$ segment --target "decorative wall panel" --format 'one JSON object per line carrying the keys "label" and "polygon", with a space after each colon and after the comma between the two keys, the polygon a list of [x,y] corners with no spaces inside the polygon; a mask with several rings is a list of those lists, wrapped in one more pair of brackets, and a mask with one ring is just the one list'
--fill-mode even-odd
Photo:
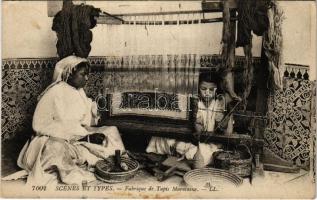
{"label": "decorative wall panel", "polygon": [[310,155],[311,159],[311,165],[313,176],[313,182],[317,181],[316,180],[316,82],[314,82],[312,91],[312,95],[311,112],[312,112],[311,117],[311,136],[312,134],[311,141],[311,148],[312,150]]}
{"label": "decorative wall panel", "polygon": [[312,126],[315,122],[312,119],[312,113],[311,107],[313,95],[312,96],[313,83],[310,81],[297,78],[293,74],[293,78],[284,78],[284,87],[283,91],[274,91],[270,97],[269,110],[268,114],[269,120],[269,124],[265,133],[264,136],[266,142],[265,145],[280,157],[293,162],[300,166],[307,167],[310,165],[310,154],[312,134]]}
{"label": "decorative wall panel", "polygon": [[26,134],[30,135],[31,130],[32,117],[37,101],[37,97],[47,86],[51,81],[53,70],[56,60],[54,59],[12,59],[8,60],[2,60],[2,104],[1,110],[2,114],[1,123],[2,133],[1,135],[3,140],[14,137],[16,133],[26,131],[22,134]]}

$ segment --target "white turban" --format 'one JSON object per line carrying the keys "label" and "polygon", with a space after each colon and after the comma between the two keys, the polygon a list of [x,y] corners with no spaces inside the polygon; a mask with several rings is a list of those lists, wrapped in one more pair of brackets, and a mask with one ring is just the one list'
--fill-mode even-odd
{"label": "white turban", "polygon": [[58,82],[64,79],[64,81],[67,81],[68,78],[71,73],[72,69],[73,69],[79,64],[83,62],[88,62],[88,60],[87,59],[78,57],[71,55],[61,60],[57,63],[56,63],[52,81],[54,84],[54,82]]}
{"label": "white turban", "polygon": [[62,59],[62,60],[56,63],[52,80],[52,83],[39,95],[38,100],[40,100],[43,95],[52,87],[61,81],[67,81],[68,78],[74,68],[79,64],[84,62],[88,62],[88,60],[84,58],[77,57],[77,56],[72,55]]}

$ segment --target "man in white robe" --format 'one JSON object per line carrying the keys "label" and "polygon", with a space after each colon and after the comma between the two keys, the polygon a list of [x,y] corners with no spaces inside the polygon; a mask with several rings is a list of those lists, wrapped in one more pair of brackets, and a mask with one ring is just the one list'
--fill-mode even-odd
{"label": "man in white robe", "polygon": [[[70,56],[63,59],[56,64],[53,78],[53,82],[40,96],[33,118],[33,128],[36,134],[29,143],[28,141],[20,153],[17,163],[24,171],[16,174],[27,174],[27,183],[45,185],[57,181],[68,184],[80,184],[84,181],[91,181],[95,180],[95,175],[88,170],[92,166],[99,160],[115,154],[115,150],[125,151],[125,149],[118,131],[116,127],[92,127],[98,118],[97,104],[87,97],[83,89],[87,81],[88,69],[88,60],[74,56]],[[105,135],[105,139],[102,145],[94,144],[78,140],[95,133],[100,133]],[[6,178],[10,180],[10,176]]]}

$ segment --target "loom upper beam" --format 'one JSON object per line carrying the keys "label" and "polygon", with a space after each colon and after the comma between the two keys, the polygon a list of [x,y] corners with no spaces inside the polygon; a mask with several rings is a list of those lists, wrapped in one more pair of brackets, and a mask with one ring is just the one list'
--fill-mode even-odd
{"label": "loom upper beam", "polygon": [[96,18],[98,24],[115,24],[119,25],[123,23],[124,21],[124,20],[117,16],[110,14],[106,12],[102,11],[99,16],[100,17]]}
{"label": "loom upper beam", "polygon": [[[98,18],[97,19],[97,23],[100,24],[116,24],[118,25],[123,24],[126,22],[120,18],[119,17],[123,17],[122,16],[118,16],[118,17],[118,19],[112,18],[113,17],[103,15]],[[200,23],[214,23],[223,22],[223,18],[219,17],[220,18],[203,19],[200,20]],[[238,19],[234,17],[234,18],[229,19],[232,21],[236,21]],[[143,22],[142,21],[141,25],[145,25],[147,23]],[[118,20],[119,18],[121,20]]]}
{"label": "loom upper beam", "polygon": [[[160,15],[164,15],[183,14],[204,13],[217,12],[222,12],[223,10],[223,1],[216,1],[212,0],[214,1],[203,1],[202,4],[202,8],[201,10],[197,10],[179,11],[175,11],[157,12],[152,12],[134,13],[115,14],[112,15],[117,16],[141,16]],[[236,0],[228,0],[228,5],[230,9],[235,9],[237,8],[237,4]]]}
{"label": "loom upper beam", "polygon": [[[123,17],[132,16],[148,16],[159,15],[190,14],[201,13],[222,12],[223,10],[223,1],[215,0],[203,0],[202,3],[202,9],[200,10],[179,11],[157,12],[153,12],[133,13],[115,14],[111,14],[104,12],[102,12],[97,20],[97,23],[102,24],[121,24],[125,21],[121,18]],[[204,19],[203,18],[202,23],[206,23],[223,22],[223,18],[216,18],[214,19]],[[227,0],[228,5],[230,9],[236,9],[237,7],[237,0]],[[237,20],[235,19],[230,19],[233,20]]]}
{"label": "loom upper beam", "polygon": [[103,10],[100,14],[100,16],[106,16],[112,18],[116,19],[114,20],[118,20],[122,22],[124,21],[124,20],[114,15],[108,13],[104,11]]}

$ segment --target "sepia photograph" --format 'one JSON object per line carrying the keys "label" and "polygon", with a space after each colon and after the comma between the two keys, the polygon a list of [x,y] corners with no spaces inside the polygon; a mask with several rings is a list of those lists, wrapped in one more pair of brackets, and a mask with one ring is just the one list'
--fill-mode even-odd
{"label": "sepia photograph", "polygon": [[312,0],[182,0],[175,1],[161,0],[70,0],[28,1],[6,0],[1,2],[1,165],[0,198],[94,198],[181,199],[247,198],[315,199],[316,193],[316,2]]}

